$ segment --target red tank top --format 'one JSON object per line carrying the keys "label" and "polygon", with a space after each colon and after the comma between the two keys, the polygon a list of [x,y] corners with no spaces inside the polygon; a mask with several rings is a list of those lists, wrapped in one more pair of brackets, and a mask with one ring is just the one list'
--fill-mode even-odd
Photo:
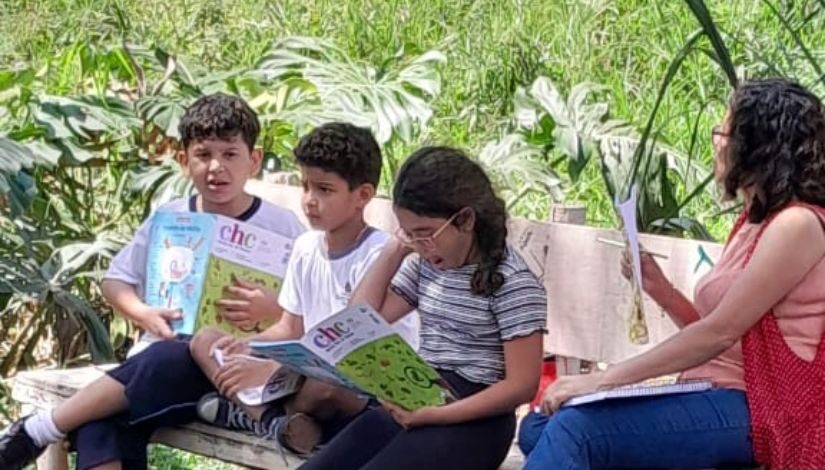
{"label": "red tank top", "polygon": [[[820,337],[815,358],[809,362],[802,359],[790,349],[784,339],[772,310],[764,315],[759,322],[750,329],[742,339],[746,390],[751,416],[752,437],[755,456],[760,464],[768,465],[772,470],[825,470],[825,362],[824,343]],[[749,261],[764,230],[779,211],[764,221],[748,252],[745,263]],[[808,208],[821,216],[825,215],[825,208],[793,202],[789,207],[794,205]],[[736,233],[746,220],[744,213],[736,223],[731,237]]]}

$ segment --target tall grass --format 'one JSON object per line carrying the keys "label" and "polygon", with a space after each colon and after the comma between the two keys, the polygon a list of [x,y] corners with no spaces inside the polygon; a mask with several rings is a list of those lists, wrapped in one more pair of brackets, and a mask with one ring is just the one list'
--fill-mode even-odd
{"label": "tall grass", "polygon": [[[286,0],[272,4],[246,0],[193,0],[173,3],[159,0],[7,0],[0,15],[0,66],[8,67],[21,60],[43,64],[60,58],[76,41],[87,40],[103,45],[122,40],[154,43],[219,70],[250,64],[277,38],[290,34],[317,35],[331,40],[352,56],[377,64],[392,64],[399,51],[418,52],[437,47],[449,54],[443,70],[444,90],[435,103],[436,113],[429,132],[420,140],[461,146],[474,151],[496,136],[512,108],[512,97],[517,86],[527,86],[539,75],[547,75],[565,91],[583,80],[600,84],[615,116],[641,126],[652,111],[666,67],[699,25],[685,2],[652,2],[641,0],[477,0],[384,0]],[[769,1],[735,0],[709,3],[710,10],[735,64],[747,64],[744,73],[756,75],[799,71],[801,61],[820,58],[821,50],[798,48],[798,44],[822,44],[825,34],[819,0],[802,0],[780,6]],[[706,133],[720,116],[730,89],[728,76],[717,66],[711,42],[703,42],[708,54],[692,54],[679,69],[654,121],[658,139],[708,165],[711,155]],[[600,179],[594,167],[568,195],[591,206],[590,220],[598,225],[612,222],[612,211],[602,192],[594,189]],[[730,221],[712,216],[718,211],[710,197],[702,197],[688,209],[720,236]],[[52,77],[55,86],[72,87],[71,77]],[[819,71],[813,66],[803,74],[813,84]],[[538,217],[543,203],[528,205],[525,210]]]}

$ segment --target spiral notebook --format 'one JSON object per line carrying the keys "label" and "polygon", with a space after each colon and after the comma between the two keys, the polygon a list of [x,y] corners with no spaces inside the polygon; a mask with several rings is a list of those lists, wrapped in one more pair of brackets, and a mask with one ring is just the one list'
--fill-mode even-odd
{"label": "spiral notebook", "polygon": [[654,385],[636,384],[592,393],[574,397],[564,403],[563,407],[572,406],[577,406],[604,400],[646,397],[665,395],[692,393],[707,391],[713,388],[713,383],[708,380],[697,380],[670,384]]}

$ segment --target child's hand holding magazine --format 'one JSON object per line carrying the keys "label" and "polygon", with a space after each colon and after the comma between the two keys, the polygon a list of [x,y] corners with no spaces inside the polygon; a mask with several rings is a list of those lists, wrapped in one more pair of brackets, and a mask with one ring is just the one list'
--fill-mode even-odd
{"label": "child's hand holding magazine", "polygon": [[277,300],[277,292],[264,285],[233,276],[231,278],[232,283],[224,287],[221,298],[215,302],[219,315],[238,329],[245,330],[251,330],[256,325],[264,323],[280,316],[280,307]]}

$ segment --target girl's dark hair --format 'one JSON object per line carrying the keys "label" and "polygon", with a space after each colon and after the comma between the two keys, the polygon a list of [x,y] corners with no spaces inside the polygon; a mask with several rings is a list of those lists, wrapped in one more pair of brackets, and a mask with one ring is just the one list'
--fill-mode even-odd
{"label": "girl's dark hair", "polygon": [[825,112],[819,98],[799,84],[783,79],[766,79],[744,82],[734,91],[730,104],[730,142],[728,148],[728,170],[724,183],[727,196],[734,197],[739,189],[749,187],[753,189],[753,199],[748,216],[750,222],[760,223],[772,212],[795,200],[825,206]]}
{"label": "girl's dark hair", "polygon": [[[471,280],[471,292],[477,295],[490,296],[503,284],[504,278],[497,268],[505,257],[507,230],[507,216],[504,202],[495,193],[489,179],[481,167],[460,150],[444,147],[424,147],[415,152],[405,161],[398,174],[393,191],[393,201],[396,206],[425,217],[448,218],[465,208],[473,209],[476,217],[474,230],[475,238],[482,259]],[[453,223],[458,226],[463,220],[459,217]]]}

